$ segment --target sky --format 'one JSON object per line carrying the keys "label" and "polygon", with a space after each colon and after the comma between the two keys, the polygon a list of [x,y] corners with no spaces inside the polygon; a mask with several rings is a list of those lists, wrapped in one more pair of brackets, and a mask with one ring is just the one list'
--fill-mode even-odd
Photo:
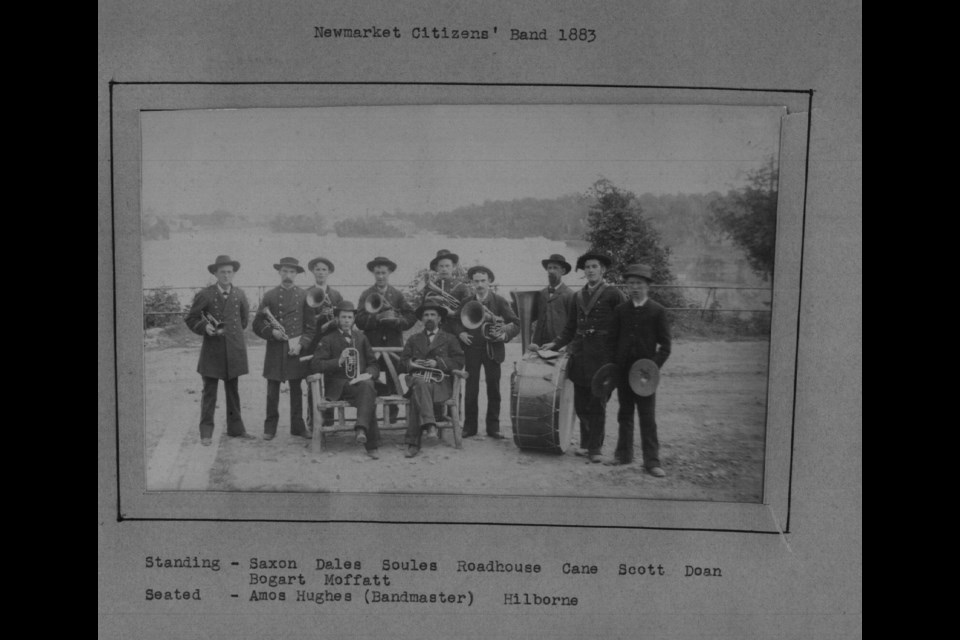
{"label": "sky", "polygon": [[161,111],[141,113],[143,212],[170,215],[209,213],[219,208],[256,219],[319,212],[331,220],[399,210],[407,212],[443,211],[488,200],[555,197],[584,191],[601,176],[633,192],[658,194],[722,192],[742,185],[746,174],[777,153],[782,109],[771,107],[645,105],[418,105],[400,106]]}

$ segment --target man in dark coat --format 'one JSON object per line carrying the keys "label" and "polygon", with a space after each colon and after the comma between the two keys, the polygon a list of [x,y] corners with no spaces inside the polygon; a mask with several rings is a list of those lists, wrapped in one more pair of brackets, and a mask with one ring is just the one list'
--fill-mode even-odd
{"label": "man in dark coat", "polygon": [[650,359],[661,369],[671,352],[671,339],[667,313],[663,306],[648,297],[650,285],[653,281],[652,269],[648,265],[636,264],[627,268],[622,274],[630,298],[615,309],[609,328],[608,343],[619,371],[618,397],[619,401],[618,420],[619,430],[617,446],[612,464],[630,464],[633,460],[634,406],[638,414],[644,467],[651,475],[663,478],[666,474],[659,461],[659,445],[655,415],[655,394],[644,396],[636,395],[629,384],[629,371],[634,362],[640,359]]}
{"label": "man in dark coat", "polygon": [[604,439],[605,417],[605,399],[594,397],[591,388],[592,377],[601,367],[612,360],[607,341],[609,326],[615,308],[626,299],[620,290],[604,281],[604,273],[611,266],[612,260],[604,254],[594,251],[590,251],[578,258],[576,268],[585,272],[587,284],[575,294],[575,300],[563,332],[555,342],[544,345],[544,349],[560,349],[567,345],[571,358],[568,370],[568,378],[574,385],[575,411],[581,423],[581,447],[592,462],[602,462],[601,451]]}
{"label": "man in dark coat", "polygon": [[[374,275],[375,284],[360,295],[356,320],[356,325],[365,335],[373,347],[403,347],[403,332],[413,326],[416,321],[414,311],[401,292],[389,284],[389,277],[397,268],[397,264],[384,257],[377,257],[367,263],[368,270]],[[383,390],[388,396],[400,393],[392,377],[388,374]],[[367,310],[367,302],[375,293],[383,303],[381,309],[372,313]],[[395,420],[398,413],[398,405],[390,405],[389,409],[391,420]]]}
{"label": "man in dark coat", "polygon": [[[355,308],[351,302],[345,301],[336,306],[335,312],[338,328],[322,337],[310,363],[311,371],[324,375],[324,394],[327,400],[334,401],[345,400],[357,408],[356,433],[357,442],[364,445],[369,457],[377,460],[380,438],[376,415],[376,394],[374,382],[379,376],[376,355],[366,337],[354,328]],[[356,367],[357,376],[353,378],[348,377],[348,358],[344,351],[349,348],[356,348],[358,359],[349,365]]]}
{"label": "man in dark coat", "polygon": [[[227,435],[234,437],[252,439],[252,435],[247,434],[242,420],[237,377],[249,373],[244,333],[249,317],[249,303],[243,291],[232,285],[232,278],[241,265],[226,255],[216,257],[215,263],[208,266],[208,271],[217,277],[217,283],[198,292],[185,321],[190,330],[204,337],[197,368],[203,382],[200,425],[201,443],[206,446],[211,444],[219,379],[224,381],[227,409]],[[218,328],[218,323],[224,324]]]}
{"label": "man in dark coat", "polygon": [[574,292],[562,282],[562,278],[572,270],[572,266],[565,259],[563,255],[553,254],[548,258],[540,262],[546,271],[548,278],[548,286],[540,291],[534,301],[531,315],[535,325],[528,350],[538,350],[540,345],[555,341],[561,334],[566,323],[573,303]]}
{"label": "man in dark coat", "polygon": [[500,390],[501,366],[505,359],[505,344],[520,332],[520,321],[507,301],[489,290],[495,278],[493,271],[484,266],[473,266],[467,273],[476,293],[464,298],[461,310],[475,300],[496,319],[495,335],[489,338],[482,332],[482,327],[468,328],[459,316],[457,325],[458,335],[464,350],[466,369],[468,373],[466,383],[463,437],[476,437],[478,430],[478,416],[479,378],[481,367],[484,372],[487,393],[486,430],[488,436],[498,439],[504,438],[499,427],[501,396]]}
{"label": "man in dark coat", "polygon": [[[414,457],[419,451],[422,432],[435,426],[438,419],[443,418],[435,413],[435,406],[439,405],[442,411],[444,402],[451,398],[453,385],[452,371],[464,367],[464,354],[457,338],[441,329],[440,325],[447,314],[446,308],[429,299],[416,310],[417,317],[423,324],[424,330],[409,337],[400,358],[402,368],[410,374],[407,378],[411,403],[408,413],[408,427],[405,440],[408,446],[405,457]],[[442,381],[430,381],[414,374],[425,369],[436,369],[446,375]]]}
{"label": "man in dark coat", "polygon": [[[324,301],[318,306],[314,307],[316,327],[314,344],[309,347],[306,353],[311,355],[315,350],[316,346],[322,336],[337,329],[337,322],[334,316],[334,309],[343,302],[343,297],[339,292],[328,284],[329,278],[335,271],[335,263],[324,257],[315,257],[308,262],[307,270],[314,276],[315,284],[307,290],[308,300],[311,296]],[[313,427],[313,407],[312,390],[308,385],[308,403],[307,420],[308,426]],[[334,413],[332,409],[323,412],[322,426],[331,426],[334,422]]]}
{"label": "man in dark coat", "polygon": [[290,388],[290,429],[293,436],[308,437],[302,409],[302,381],[309,373],[308,364],[300,361],[300,354],[313,343],[315,328],[315,312],[307,304],[305,291],[294,284],[296,275],[304,271],[297,259],[288,257],[273,265],[280,277],[281,285],[265,293],[253,323],[253,331],[267,341],[263,373],[267,381],[267,405],[264,426],[264,440],[271,440],[275,437],[279,418],[279,399],[281,382],[288,381]]}
{"label": "man in dark coat", "polygon": [[[430,271],[436,273],[436,277],[430,276],[433,285],[460,305],[464,299],[470,295],[469,287],[454,275],[459,262],[459,256],[445,249],[440,249],[429,265]],[[460,308],[453,309],[444,301],[440,300],[443,296],[429,286],[424,286],[421,298],[421,303],[431,300],[440,301],[442,306],[447,307],[447,312],[441,322],[440,329],[455,335],[457,331],[457,325],[456,316]]]}

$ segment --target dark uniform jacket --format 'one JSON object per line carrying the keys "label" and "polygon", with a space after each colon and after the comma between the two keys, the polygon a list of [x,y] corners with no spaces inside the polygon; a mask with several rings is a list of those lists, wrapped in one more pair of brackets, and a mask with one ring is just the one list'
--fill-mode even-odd
{"label": "dark uniform jacket", "polygon": [[[245,293],[236,286],[232,286],[229,294],[225,299],[216,284],[197,292],[184,323],[194,332],[204,337],[196,370],[203,376],[222,379],[231,379],[248,373],[248,364],[244,332],[249,320],[249,304]],[[220,336],[207,336],[205,329],[206,322],[200,317],[203,311],[210,313],[214,318],[225,323],[225,333]]]}
{"label": "dark uniform jacket", "polygon": [[[343,335],[338,329],[322,337],[310,363],[310,367],[313,372],[324,374],[324,394],[328,400],[339,400],[343,389],[349,382],[343,367],[339,365],[339,359],[344,349],[349,346]],[[379,370],[376,355],[366,337],[354,328],[351,332],[354,347],[359,351],[358,369],[359,373],[369,373],[374,381],[379,377]]]}
{"label": "dark uniform jacket", "polygon": [[406,301],[402,293],[392,286],[387,287],[384,297],[395,310],[397,316],[392,320],[378,320],[377,315],[367,313],[365,309],[365,303],[370,294],[379,291],[375,285],[363,292],[359,300],[356,316],[356,326],[363,331],[373,347],[403,347],[403,332],[413,326],[416,322],[414,311]]}
{"label": "dark uniform jacket", "polygon": [[[484,338],[480,328],[469,330],[462,325],[459,315],[455,316],[457,335],[465,331],[472,337],[472,343],[463,347],[469,349],[486,348],[495,362],[502,363],[505,359],[505,342],[508,342],[520,332],[520,322],[509,303],[503,298],[490,291],[482,303],[495,316],[501,317],[504,321],[505,337],[504,341],[493,341],[489,342]],[[470,301],[479,299],[474,293],[463,299],[461,307]]]}
{"label": "dark uniform jacket", "polygon": [[[264,379],[281,381],[301,379],[309,375],[309,367],[307,362],[301,362],[299,357],[310,355],[309,348],[314,339],[315,327],[315,312],[306,303],[306,295],[304,290],[296,286],[286,289],[278,286],[264,294],[253,324],[253,331],[267,341],[263,373]],[[272,328],[265,314],[265,309],[269,309],[283,327],[289,338],[298,338],[301,346],[301,354],[297,356],[288,355],[289,345],[286,340],[277,340],[272,335]]]}
{"label": "dark uniform jacket", "polygon": [[610,349],[614,356],[614,362],[618,364],[625,373],[637,359],[651,359],[661,368],[671,353],[671,339],[666,310],[662,305],[648,298],[642,306],[636,308],[632,300],[628,300],[615,309],[610,325],[608,339]]}
{"label": "dark uniform jacket", "polygon": [[[343,301],[342,295],[332,287],[328,286],[325,290],[331,306],[326,309],[331,311],[331,315],[327,316],[322,315],[325,307],[319,307],[313,308],[315,316],[315,325],[316,325],[314,342],[303,355],[312,354],[315,350],[320,338],[328,333],[337,330],[337,325],[334,314],[332,316],[332,310]],[[320,288],[315,285],[307,289],[307,295]],[[328,325],[326,330],[322,330],[325,325]]]}
{"label": "dark uniform jacket", "polygon": [[[462,307],[464,299],[470,297],[470,288],[463,282],[455,278],[438,278],[436,285],[455,298]],[[440,322],[440,329],[449,333],[456,334],[458,325],[457,321],[456,314],[450,314]],[[432,297],[435,301],[438,297],[437,293],[425,287],[421,299],[421,304]]]}
{"label": "dark uniform jacket", "polygon": [[437,360],[436,367],[448,375],[435,392],[433,397],[435,402],[443,402],[451,397],[453,385],[451,371],[464,368],[464,354],[458,339],[454,336],[440,329],[430,344],[425,331],[410,336],[400,356],[403,368],[411,374],[418,369],[412,365],[413,360]]}
{"label": "dark uniform jacket", "polygon": [[610,323],[615,309],[624,302],[625,296],[618,288],[602,281],[592,295],[588,291],[586,285],[576,292],[567,322],[561,335],[554,345],[558,349],[569,344],[568,350],[572,358],[568,376],[575,385],[589,386],[594,375],[599,368],[613,360],[608,341]]}
{"label": "dark uniform jacket", "polygon": [[573,302],[575,292],[562,283],[551,293],[547,287],[540,291],[534,301],[531,318],[536,324],[531,341],[540,346],[558,339],[566,324]]}

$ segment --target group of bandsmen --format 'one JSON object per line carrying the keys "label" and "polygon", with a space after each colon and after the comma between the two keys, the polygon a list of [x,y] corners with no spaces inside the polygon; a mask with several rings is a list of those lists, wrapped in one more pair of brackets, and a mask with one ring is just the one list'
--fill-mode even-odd
{"label": "group of bandsmen", "polygon": [[[505,345],[520,332],[520,320],[508,301],[490,290],[496,276],[490,268],[477,264],[466,271],[467,284],[456,277],[460,256],[441,249],[429,264],[431,275],[414,308],[388,280],[398,266],[386,257],[377,257],[367,263],[375,284],[362,293],[356,306],[328,284],[336,266],[328,258],[316,257],[306,264],[316,282],[306,290],[295,285],[296,276],[305,271],[296,258],[286,257],[273,265],[281,284],[265,293],[253,321],[253,331],[267,341],[263,373],[267,381],[267,403],[263,439],[275,438],[279,417],[280,382],[290,384],[290,430],[294,436],[311,436],[302,408],[302,380],[312,373],[324,374],[324,395],[328,401],[346,401],[357,409],[355,436],[373,460],[379,457],[380,436],[375,411],[377,396],[400,394],[390,374],[382,384],[376,347],[401,347],[398,370],[408,373],[406,457],[418,455],[422,435],[444,419],[445,402],[451,398],[453,372],[466,369],[463,438],[484,438],[478,434],[480,369],[484,372],[487,398],[485,436],[500,440],[501,366],[505,359]],[[627,372],[635,360],[648,357],[661,367],[671,352],[670,332],[664,308],[648,297],[653,272],[646,265],[632,265],[621,272],[628,296],[603,278],[613,261],[603,253],[589,252],[579,257],[575,265],[586,277],[585,287],[575,291],[562,282],[573,266],[557,253],[541,261],[549,284],[539,292],[533,307],[534,332],[528,350],[565,350],[571,355],[567,373],[574,386],[575,410],[580,422],[580,447],[575,452],[595,462],[624,465],[633,461],[634,410],[639,416],[644,467],[655,477],[665,476],[659,460],[654,396],[639,396],[629,387]],[[203,380],[200,428],[201,444],[211,445],[219,379],[224,381],[227,404],[227,435],[238,438],[253,438],[242,424],[237,377],[248,372],[244,334],[249,318],[249,303],[243,291],[231,283],[241,264],[223,254],[207,267],[218,281],[197,294],[186,320],[189,329],[204,337],[197,369]],[[590,384],[600,368],[612,362],[619,368],[619,436],[614,459],[603,460],[605,398],[595,395]],[[459,312],[469,303],[491,320],[486,327],[465,322]],[[316,417],[311,396],[307,413],[309,421],[333,424],[332,410]],[[403,341],[403,334],[419,322],[423,329]],[[397,418],[398,404],[388,404],[391,422]]]}

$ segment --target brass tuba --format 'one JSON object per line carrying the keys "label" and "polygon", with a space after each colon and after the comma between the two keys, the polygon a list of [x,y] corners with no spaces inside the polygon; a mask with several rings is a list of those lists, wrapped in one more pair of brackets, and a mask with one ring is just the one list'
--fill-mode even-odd
{"label": "brass tuba", "polygon": [[347,378],[354,381],[360,374],[359,367],[359,351],[354,347],[347,347],[343,353],[345,356],[344,365],[344,371]]}
{"label": "brass tuba", "polygon": [[535,291],[511,291],[511,295],[520,321],[520,332],[522,349],[521,353],[525,353],[528,345],[530,344],[532,336],[531,327],[533,320],[533,307],[539,293]]}

